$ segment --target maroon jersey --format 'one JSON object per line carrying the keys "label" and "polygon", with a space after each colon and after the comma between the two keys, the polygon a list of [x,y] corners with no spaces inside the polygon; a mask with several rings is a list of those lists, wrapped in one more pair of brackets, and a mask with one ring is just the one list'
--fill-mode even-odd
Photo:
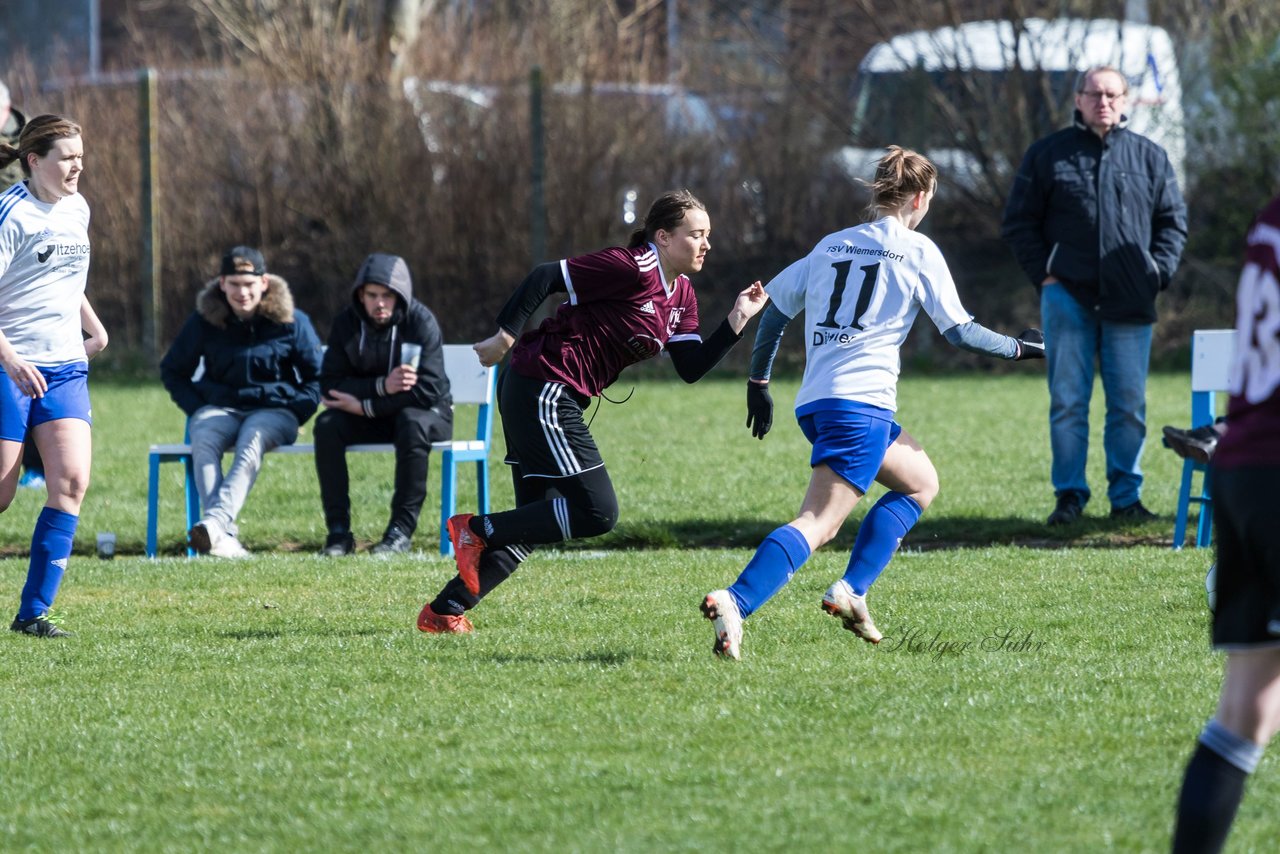
{"label": "maroon jersey", "polygon": [[669,341],[700,341],[697,301],[692,285],[682,274],[669,291],[654,246],[613,248],[560,261],[569,297],[551,318],[521,337],[512,354],[511,367],[527,377],[563,383],[581,395],[595,396],[615,381],[624,367],[658,355]]}
{"label": "maroon jersey", "polygon": [[1237,292],[1237,327],[1235,359],[1231,371],[1226,433],[1219,443],[1214,458],[1214,465],[1234,467],[1256,464],[1280,465],[1280,305],[1280,199],[1278,195],[1263,211],[1249,232],[1244,267]]}

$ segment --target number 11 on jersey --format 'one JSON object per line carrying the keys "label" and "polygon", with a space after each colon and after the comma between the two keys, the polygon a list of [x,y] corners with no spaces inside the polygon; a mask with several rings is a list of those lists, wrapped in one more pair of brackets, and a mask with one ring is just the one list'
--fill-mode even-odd
{"label": "number 11 on jersey", "polygon": [[[832,263],[836,275],[826,317],[817,326],[827,328],[840,328],[841,324],[836,321],[836,315],[841,306],[853,260],[846,260]],[[860,267],[863,274],[863,280],[859,289],[853,317],[849,327],[858,330],[863,330],[860,320],[869,305],[880,267],[880,262]]]}

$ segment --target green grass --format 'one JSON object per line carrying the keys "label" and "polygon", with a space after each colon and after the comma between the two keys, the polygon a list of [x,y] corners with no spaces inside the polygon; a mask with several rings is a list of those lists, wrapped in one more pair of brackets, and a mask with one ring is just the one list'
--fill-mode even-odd
{"label": "green grass", "polygon": [[[1103,494],[1087,509],[1087,524],[1051,535],[1040,525],[1051,506],[1042,376],[927,378],[904,381],[900,420],[926,447],[941,473],[942,493],[874,590],[871,606],[888,639],[876,649],[858,641],[816,607],[823,589],[842,572],[855,525],[811,559],[788,588],[748,622],[742,663],[715,661],[697,600],[735,577],[761,535],[794,515],[806,481],[807,448],[786,411],[789,386],[779,383],[776,431],[759,443],[744,429],[739,380],[680,386],[640,378],[627,406],[604,405],[593,426],[618,485],[623,521],[610,537],[538,555],[475,612],[475,635],[426,637],[411,628],[417,610],[453,572],[436,554],[430,502],[413,557],[323,560],[310,554],[323,536],[310,459],[270,457],[242,522],[252,561],[182,559],[178,468],[167,466],[162,559],[141,559],[146,444],[180,436],[181,418],[154,388],[96,384],[96,467],[78,542],[89,552],[95,530],[115,530],[126,554],[112,562],[75,558],[58,603],[76,637],[63,643],[7,636],[0,652],[0,772],[9,783],[0,817],[0,849],[362,851],[382,845],[428,849],[572,851],[1166,851],[1176,790],[1196,733],[1215,705],[1221,663],[1208,649],[1202,578],[1209,554],[1168,548],[1179,461],[1151,442],[1144,499],[1167,518],[1147,526],[1111,526]],[[1232,840],[1234,851],[1272,851],[1279,780],[1270,757],[1252,782]],[[367,542],[385,523],[390,459],[357,460],[358,521]],[[1186,423],[1186,376],[1153,377],[1149,424]],[[21,552],[40,501],[27,490],[0,520],[0,545]],[[26,560],[0,559],[0,582],[15,602]],[[510,506],[510,486],[497,469],[495,506]]]}

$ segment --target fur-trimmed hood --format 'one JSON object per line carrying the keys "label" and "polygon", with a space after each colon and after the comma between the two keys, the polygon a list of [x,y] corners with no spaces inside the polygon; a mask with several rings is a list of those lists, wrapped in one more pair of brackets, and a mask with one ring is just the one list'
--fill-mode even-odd
{"label": "fur-trimmed hood", "polygon": [[[295,319],[295,311],[294,300],[288,284],[284,279],[276,275],[268,273],[265,277],[269,286],[257,308],[257,315],[269,321],[281,324],[292,324]],[[196,303],[196,311],[204,319],[218,328],[225,329],[234,315],[220,288],[219,278],[215,278],[205,284],[198,295]]]}
{"label": "fur-trimmed hood", "polygon": [[[320,342],[306,312],[295,307],[288,285],[277,276],[268,276],[270,284],[257,311],[248,322],[232,321],[234,315],[215,280],[208,282],[199,293],[196,309],[188,317],[160,364],[161,379],[173,399],[188,416],[209,405],[245,411],[267,408],[288,408],[302,424],[316,411],[320,398],[319,373],[322,353]],[[205,368],[196,380],[199,365]]]}

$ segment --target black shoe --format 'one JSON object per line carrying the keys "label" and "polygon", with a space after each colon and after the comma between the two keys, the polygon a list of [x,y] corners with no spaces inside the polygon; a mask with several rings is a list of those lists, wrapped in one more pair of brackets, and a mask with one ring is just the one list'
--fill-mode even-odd
{"label": "black shoe", "polygon": [[389,527],[381,541],[373,546],[369,553],[377,555],[407,553],[411,547],[411,537],[396,526]]}
{"label": "black shoe", "polygon": [[1120,519],[1135,522],[1147,522],[1159,519],[1158,515],[1150,511],[1138,500],[1122,507],[1112,507],[1110,514],[1111,519]]}
{"label": "black shoe", "polygon": [[349,532],[337,532],[328,534],[322,554],[326,556],[334,557],[352,554],[355,549],[354,536]]}
{"label": "black shoe", "polygon": [[1163,438],[1162,443],[1180,457],[1205,465],[1216,450],[1219,434],[1214,425],[1204,425],[1187,431],[1170,426],[1162,427]]}
{"label": "black shoe", "polygon": [[49,620],[46,615],[40,615],[28,620],[19,620],[16,616],[11,625],[11,631],[34,636],[54,638],[74,636],[69,632],[61,629]]}
{"label": "black shoe", "polygon": [[1058,496],[1055,510],[1046,518],[1046,524],[1050,526],[1066,525],[1073,523],[1081,516],[1085,502],[1081,494],[1073,491],[1066,491]]}

